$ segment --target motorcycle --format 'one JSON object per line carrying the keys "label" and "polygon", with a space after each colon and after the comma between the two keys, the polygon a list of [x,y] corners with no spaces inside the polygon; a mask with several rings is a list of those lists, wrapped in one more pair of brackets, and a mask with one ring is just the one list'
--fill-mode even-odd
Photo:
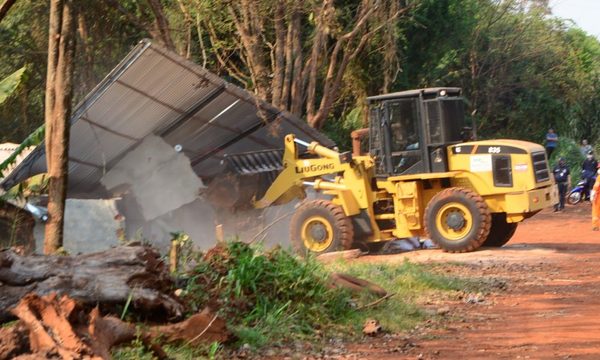
{"label": "motorcycle", "polygon": [[596,181],[596,175],[587,179],[583,178],[577,182],[576,186],[568,193],[567,198],[567,203],[571,205],[575,205],[585,200],[589,200],[589,190],[591,189],[591,185]]}

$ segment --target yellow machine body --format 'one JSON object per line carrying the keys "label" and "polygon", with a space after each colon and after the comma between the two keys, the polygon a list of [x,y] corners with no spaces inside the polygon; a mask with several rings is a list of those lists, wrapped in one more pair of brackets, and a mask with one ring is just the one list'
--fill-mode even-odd
{"label": "yellow machine body", "polygon": [[[370,156],[349,156],[324,147],[315,142],[306,147],[308,152],[317,156],[313,158],[300,158],[297,144],[294,135],[286,135],[282,171],[262,198],[254,202],[257,208],[288,202],[293,199],[305,197],[304,188],[310,187],[331,197],[331,202],[342,207],[346,216],[351,217],[366,214],[362,218],[369,222],[370,232],[362,241],[375,242],[425,235],[424,212],[430,200],[444,189],[454,187],[470,189],[482,197],[491,213],[505,213],[507,223],[519,222],[556,203],[558,197],[556,187],[547,168],[548,176],[542,181],[538,181],[535,174],[536,167],[534,154],[547,165],[544,149],[541,145],[528,142],[512,140],[497,140],[470,142],[447,146],[449,171],[443,172],[381,177],[376,177],[374,172],[375,160]],[[508,166],[507,170],[511,175],[511,181],[499,184],[492,174],[493,163],[498,159]],[[383,202],[388,202],[387,211],[377,210],[374,205]]]}
{"label": "yellow machine body", "polygon": [[[518,223],[547,207],[557,203],[557,191],[543,146],[534,143],[515,140],[472,141],[475,137],[472,125],[465,116],[464,101],[459,88],[428,88],[367,97],[369,128],[353,132],[353,153],[340,153],[314,142],[309,144],[291,134],[286,137],[281,171],[264,196],[254,204],[260,208],[305,197],[305,189],[310,187],[329,196],[329,200],[306,200],[296,211],[290,222],[291,241],[299,251],[323,252],[349,248],[359,243],[370,244],[395,239],[427,236],[445,251],[456,252],[472,251],[481,246],[499,247],[505,245],[515,232]],[[368,151],[363,151],[360,138],[368,134]]]}

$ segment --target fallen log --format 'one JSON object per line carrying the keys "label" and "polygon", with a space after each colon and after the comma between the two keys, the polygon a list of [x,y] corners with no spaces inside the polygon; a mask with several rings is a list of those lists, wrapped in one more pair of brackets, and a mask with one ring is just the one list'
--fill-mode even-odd
{"label": "fallen log", "polygon": [[12,318],[9,312],[27,293],[34,293],[41,296],[54,293],[67,295],[85,305],[113,306],[126,303],[131,296],[131,309],[150,314],[159,319],[177,319],[182,316],[184,308],[173,294],[173,282],[167,267],[160,259],[160,255],[152,248],[140,246],[124,246],[96,253],[74,256],[21,256],[10,250],[0,251],[0,323]]}

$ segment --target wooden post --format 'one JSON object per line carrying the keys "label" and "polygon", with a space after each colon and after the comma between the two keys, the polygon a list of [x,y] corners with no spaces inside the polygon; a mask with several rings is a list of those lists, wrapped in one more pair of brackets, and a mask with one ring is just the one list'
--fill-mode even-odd
{"label": "wooden post", "polygon": [[223,244],[225,243],[223,227],[222,224],[218,224],[215,229],[216,237],[217,244]]}
{"label": "wooden post", "polygon": [[176,237],[172,239],[171,240],[171,244],[169,256],[170,267],[170,271],[173,273],[176,272],[178,267],[179,243]]}

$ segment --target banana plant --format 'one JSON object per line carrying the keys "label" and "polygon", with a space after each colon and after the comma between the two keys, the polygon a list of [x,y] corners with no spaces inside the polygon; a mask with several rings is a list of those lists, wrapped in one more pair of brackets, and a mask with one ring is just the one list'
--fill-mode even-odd
{"label": "banana plant", "polygon": [[[44,125],[42,125],[25,139],[6,160],[0,163],[0,178],[4,176],[3,172],[12,164],[16,161],[17,156],[23,152],[27,147],[39,145],[44,138]],[[24,78],[26,67],[22,67],[4,79],[0,80],[0,106],[14,93]]]}
{"label": "banana plant", "polygon": [[15,91],[17,89],[23,78],[26,68],[22,67],[4,79],[0,80],[0,105],[2,105]]}

